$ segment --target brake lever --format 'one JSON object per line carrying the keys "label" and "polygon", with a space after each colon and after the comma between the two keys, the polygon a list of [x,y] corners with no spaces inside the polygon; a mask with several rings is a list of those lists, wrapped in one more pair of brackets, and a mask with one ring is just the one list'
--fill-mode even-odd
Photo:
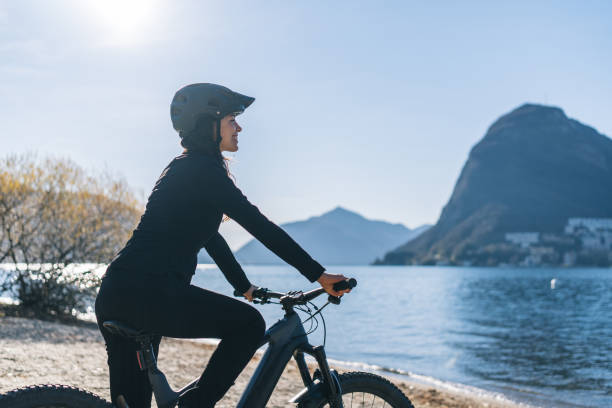
{"label": "brake lever", "polygon": [[328,302],[333,304],[338,305],[341,303],[341,297],[337,297],[332,295],[329,295],[328,298]]}
{"label": "brake lever", "polygon": [[[305,303],[302,298],[303,298],[303,292],[301,291],[290,291],[284,296],[280,298],[280,303],[284,305],[287,303],[294,304],[305,304]],[[296,303],[299,302],[301,303]]]}
{"label": "brake lever", "polygon": [[269,298],[267,295],[268,289],[262,287],[257,289],[253,292],[253,303],[258,304],[265,304],[269,303]]}

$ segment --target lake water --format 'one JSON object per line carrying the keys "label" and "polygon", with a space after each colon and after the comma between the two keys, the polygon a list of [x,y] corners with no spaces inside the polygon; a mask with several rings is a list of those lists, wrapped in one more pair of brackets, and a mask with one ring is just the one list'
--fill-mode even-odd
{"label": "lake water", "polygon": [[[543,407],[612,407],[612,269],[528,269],[352,266],[328,268],[330,273],[342,273],[358,280],[358,287],[343,298],[340,306],[329,305],[324,312],[327,328],[326,350],[330,359],[378,366],[390,371],[409,373],[424,381],[443,382],[445,386],[463,388],[470,393],[480,390],[503,394],[513,400]],[[253,284],[280,291],[316,288],[289,266],[246,266],[245,270]],[[233,291],[217,268],[199,267],[194,284],[228,294]],[[269,325],[282,317],[282,310],[277,305],[257,305]],[[322,343],[322,326],[309,337],[312,344]]]}
{"label": "lake water", "polygon": [[[327,327],[326,349],[329,358],[363,368],[377,369],[469,393],[502,394],[512,400],[542,407],[612,407],[612,269],[546,269],[351,266],[347,267],[330,267],[328,271],[356,278],[359,286],[344,297],[340,306],[330,305],[323,311]],[[305,290],[317,288],[289,266],[246,266],[245,270],[253,284],[278,291]],[[193,284],[230,295],[234,291],[215,266],[199,266]],[[256,305],[270,325],[284,315],[279,305]],[[315,346],[323,342],[323,331],[321,326],[308,337]],[[326,297],[320,297],[316,304],[323,304]]]}

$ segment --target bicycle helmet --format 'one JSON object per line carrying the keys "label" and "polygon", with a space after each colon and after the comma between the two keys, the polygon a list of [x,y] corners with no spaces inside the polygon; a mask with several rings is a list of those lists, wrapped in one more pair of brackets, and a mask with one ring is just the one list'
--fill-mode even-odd
{"label": "bicycle helmet", "polygon": [[233,114],[237,115],[241,113],[252,104],[255,98],[240,94],[220,85],[208,83],[195,83],[184,87],[178,90],[174,96],[170,109],[171,118],[174,129],[180,132],[189,132],[193,130],[200,115],[208,115],[218,120],[229,114]]}

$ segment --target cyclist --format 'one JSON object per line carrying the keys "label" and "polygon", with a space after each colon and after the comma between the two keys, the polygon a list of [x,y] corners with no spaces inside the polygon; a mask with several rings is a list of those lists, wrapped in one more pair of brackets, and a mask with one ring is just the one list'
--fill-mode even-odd
{"label": "cyclist", "polygon": [[279,227],[270,221],[241,193],[232,180],[222,151],[238,151],[238,134],[242,129],[235,120],[254,100],[220,85],[200,83],[186,86],[176,92],[171,105],[171,117],[174,129],[178,131],[184,151],[165,168],[149,196],[145,211],[130,239],[109,265],[96,300],[95,309],[99,327],[105,340],[108,357],[112,403],[116,403],[121,394],[131,408],[150,407],[152,391],[145,372],[139,370],[136,356],[137,342],[106,331],[101,324],[104,320],[119,320],[139,329],[155,333],[154,350],[157,355],[161,336],[184,338],[217,338],[221,340],[194,389],[189,391],[179,402],[180,407],[212,407],[225,394],[256,351],[265,331],[264,319],[256,309],[244,302],[189,284],[196,268],[198,250],[205,248],[231,285],[252,302],[252,292],[258,288],[251,284],[218,230],[224,214],[237,222],[267,247],[311,281],[318,281],[328,293],[338,296],[348,291],[334,292],[332,285],[346,277],[328,273]]}

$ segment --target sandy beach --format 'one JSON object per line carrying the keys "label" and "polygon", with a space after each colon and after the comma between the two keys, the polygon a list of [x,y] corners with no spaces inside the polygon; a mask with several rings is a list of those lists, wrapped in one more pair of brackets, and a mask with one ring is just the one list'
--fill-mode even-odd
{"label": "sandy beach", "polygon": [[[109,399],[108,377],[104,344],[100,334],[94,325],[85,323],[77,325],[14,317],[0,317],[0,394],[25,385],[51,383],[77,386]],[[160,347],[159,367],[163,370],[173,387],[179,388],[199,376],[215,346],[186,340],[164,339]],[[507,408],[520,405],[494,398],[482,397],[431,387],[408,379],[404,381],[392,380],[411,400],[415,407],[454,407],[465,408],[472,407]],[[295,406],[287,401],[303,388],[295,362],[290,362],[280,380],[267,406],[277,408]],[[217,406],[230,408],[236,405],[262,354],[258,353],[240,376],[235,384]],[[335,367],[341,372],[348,371]]]}

